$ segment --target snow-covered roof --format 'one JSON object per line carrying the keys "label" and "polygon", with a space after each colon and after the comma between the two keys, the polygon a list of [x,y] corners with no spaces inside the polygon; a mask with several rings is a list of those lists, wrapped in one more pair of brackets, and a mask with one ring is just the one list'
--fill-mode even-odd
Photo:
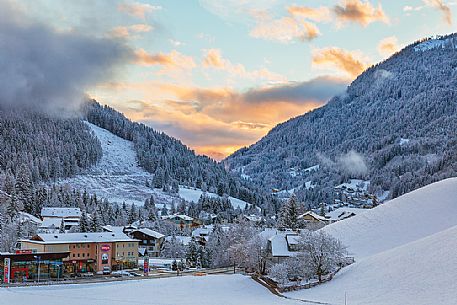
{"label": "snow-covered roof", "polygon": [[209,235],[212,231],[212,230],[206,227],[199,227],[201,228],[197,228],[191,232],[193,237],[200,236],[205,236]]}
{"label": "snow-covered roof", "polygon": [[148,228],[142,228],[140,229],[134,230],[132,233],[137,231],[149,236],[153,237],[157,239],[159,239],[164,237],[166,236],[160,233],[155,231]]}
{"label": "snow-covered roof", "polygon": [[59,228],[61,224],[62,219],[60,218],[45,218],[42,222],[39,228]]}
{"label": "snow-covered roof", "polygon": [[260,222],[262,219],[262,217],[257,215],[252,214],[250,215],[244,215],[244,217],[248,220],[252,222]]}
{"label": "snow-covered roof", "polygon": [[308,215],[318,220],[323,221],[328,221],[330,220],[324,217],[319,215],[312,211],[307,211],[307,212],[299,216],[299,218],[303,218],[303,217]]}
{"label": "snow-covered roof", "polygon": [[138,241],[133,239],[122,233],[102,232],[88,232],[86,233],[73,233],[51,234],[38,234],[31,240],[27,240],[25,241],[50,244],[75,243],[102,242],[119,242]]}
{"label": "snow-covered roof", "polygon": [[297,252],[293,252],[289,251],[288,247],[287,238],[288,235],[295,235],[293,234],[283,233],[279,233],[279,234],[272,236],[269,240],[271,244],[271,251],[272,256],[277,257],[288,257],[295,256]]}
{"label": "snow-covered roof", "polygon": [[42,220],[32,215],[25,212],[19,212],[19,215],[22,221],[29,221],[39,225],[40,224],[42,223]]}
{"label": "snow-covered roof", "polygon": [[[176,240],[180,242],[185,246],[187,246],[190,242],[192,238],[188,236],[182,236],[179,235],[175,236]],[[169,236],[165,237],[165,240],[169,242],[172,238],[172,236]]]}
{"label": "snow-covered roof", "polygon": [[368,210],[367,209],[355,208],[346,207],[342,207],[337,209],[336,209],[326,214],[326,216],[330,218],[332,220],[341,220],[346,218],[353,214],[356,215],[364,212]]}
{"label": "snow-covered roof", "polygon": [[47,207],[43,207],[41,211],[41,216],[44,217],[61,217],[59,218],[66,217],[80,217],[81,215],[81,210],[78,208],[65,208]]}
{"label": "snow-covered roof", "polygon": [[101,227],[103,228],[102,229],[108,232],[121,233],[123,233],[124,227],[125,226],[118,226],[106,225]]}
{"label": "snow-covered roof", "polygon": [[188,221],[192,221],[193,219],[192,217],[182,214],[175,214],[173,215],[168,215],[162,216],[162,219],[171,219],[177,217],[181,219],[181,220]]}

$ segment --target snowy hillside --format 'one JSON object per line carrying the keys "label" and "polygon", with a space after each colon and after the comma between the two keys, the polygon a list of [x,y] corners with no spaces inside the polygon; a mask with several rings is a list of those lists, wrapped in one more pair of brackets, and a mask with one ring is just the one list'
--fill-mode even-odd
{"label": "snowy hillside", "polygon": [[344,269],[330,282],[312,289],[289,293],[287,295],[296,298],[317,300],[334,304],[344,304],[344,295],[347,294],[347,304],[380,304],[422,305],[437,304],[455,304],[457,293],[455,289],[455,275],[457,271],[457,256],[455,255],[457,247],[457,177],[432,184],[346,220],[327,226],[325,230],[343,241],[356,258],[356,263]]}
{"label": "snowy hillside", "polygon": [[90,169],[86,174],[63,180],[61,184],[68,184],[81,189],[86,189],[88,192],[95,193],[101,198],[105,198],[112,202],[143,204],[145,199],[150,197],[153,192],[164,200],[173,200],[167,195],[145,186],[146,179],[152,180],[152,175],[144,170],[138,165],[135,152],[133,148],[133,143],[117,136],[108,131],[90,123],[86,122],[90,127],[101,143],[103,154],[101,159],[98,164]]}
{"label": "snowy hillside", "polygon": [[349,247],[349,251],[359,258],[375,254],[425,237],[457,225],[457,178],[451,178],[427,186],[397,198],[366,212],[341,222],[337,222],[326,227],[326,231],[339,239]]}

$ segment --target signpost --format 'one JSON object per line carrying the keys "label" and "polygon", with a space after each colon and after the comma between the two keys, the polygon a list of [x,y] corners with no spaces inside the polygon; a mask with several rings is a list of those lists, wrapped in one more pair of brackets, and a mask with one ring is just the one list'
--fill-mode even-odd
{"label": "signpost", "polygon": [[149,256],[144,256],[143,259],[143,263],[144,275],[147,276],[148,276],[149,270]]}
{"label": "signpost", "polygon": [[9,284],[10,282],[10,274],[11,262],[10,258],[4,258],[4,283]]}

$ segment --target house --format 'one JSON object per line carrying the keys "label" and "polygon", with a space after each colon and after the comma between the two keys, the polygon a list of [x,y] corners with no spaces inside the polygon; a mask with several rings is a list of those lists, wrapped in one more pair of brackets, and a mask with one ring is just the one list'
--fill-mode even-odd
{"label": "house", "polygon": [[205,246],[209,239],[209,237],[213,229],[213,226],[211,225],[207,226],[206,226],[194,229],[191,234],[193,239],[201,245]]}
{"label": "house", "polygon": [[196,228],[201,226],[201,222],[189,216],[181,214],[176,214],[172,215],[169,215],[161,216],[163,220],[173,223],[176,226],[181,230],[186,229],[191,229]]}
{"label": "house", "polygon": [[40,214],[43,221],[38,228],[38,232],[45,233],[57,233],[63,220],[64,226],[65,231],[69,231],[72,227],[79,226],[81,215],[81,210],[78,208],[71,208],[49,207],[43,207]]}
{"label": "house", "polygon": [[133,239],[122,233],[102,232],[97,232],[93,233],[75,233],[53,234],[38,234],[29,239],[19,240],[20,250],[30,250],[42,253],[65,252],[69,252],[69,256],[63,259],[65,273],[102,272],[104,267],[108,267],[114,270],[124,268],[132,268],[137,266],[138,256],[138,246],[139,240]]}
{"label": "house", "polygon": [[138,251],[141,256],[158,257],[160,256],[160,251],[165,238],[165,235],[150,229],[146,228],[142,228],[133,231],[129,233],[131,237],[139,241]]}
{"label": "house", "polygon": [[268,239],[267,245],[268,259],[273,263],[280,263],[286,259],[294,256],[297,254],[298,248],[297,250],[299,235],[294,232],[284,232],[276,231],[276,233]]}
{"label": "house", "polygon": [[330,223],[331,223],[331,219],[329,219],[323,216],[321,216],[312,211],[307,211],[307,212],[299,216],[299,219],[303,221],[304,223],[304,228],[310,230],[316,230],[321,228]]}
{"label": "house", "polygon": [[129,235],[132,231],[137,230],[137,227],[132,225],[123,226],[119,226],[105,225],[106,226],[102,226],[103,231],[108,232],[119,233],[123,233],[127,235]]}

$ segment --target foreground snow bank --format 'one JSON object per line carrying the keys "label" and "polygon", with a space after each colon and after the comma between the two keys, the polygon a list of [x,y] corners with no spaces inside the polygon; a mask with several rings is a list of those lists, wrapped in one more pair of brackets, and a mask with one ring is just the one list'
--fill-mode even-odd
{"label": "foreground snow bank", "polygon": [[349,252],[357,258],[365,257],[400,246],[436,233],[457,225],[457,178],[451,178],[427,186],[392,200],[387,203],[343,221],[337,222],[325,227],[325,231],[343,242],[348,248]]}
{"label": "foreground snow bank", "polygon": [[345,293],[347,296],[347,304],[380,305],[390,304],[413,305],[427,305],[431,304],[450,305],[456,304],[457,296],[455,278],[457,271],[457,178],[452,178],[435,183],[400,197],[385,204],[343,221],[328,226],[323,229],[344,242],[356,257],[356,263],[340,271],[332,281],[311,289],[288,293],[287,296],[304,299],[311,299],[334,304],[344,304]]}
{"label": "foreground snow bank", "polygon": [[17,305],[31,304],[38,305],[103,305],[107,304],[114,305],[137,304],[172,305],[191,305],[195,304],[206,305],[248,305],[299,304],[305,303],[295,301],[291,301],[275,296],[265,288],[255,282],[249,277],[238,275],[213,275],[204,277],[197,277],[187,276],[183,277],[106,283],[100,284],[67,285],[43,287],[33,287],[0,289],[0,304]]}

